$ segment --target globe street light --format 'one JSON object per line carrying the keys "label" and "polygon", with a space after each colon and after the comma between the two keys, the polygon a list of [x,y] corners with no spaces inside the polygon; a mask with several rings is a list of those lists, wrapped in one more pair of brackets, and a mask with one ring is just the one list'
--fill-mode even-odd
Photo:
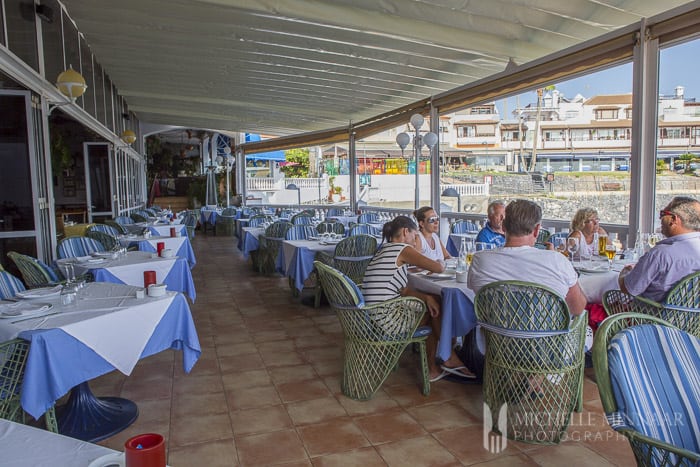
{"label": "globe street light", "polygon": [[[419,165],[422,146],[425,144],[430,150],[438,143],[438,136],[432,132],[428,132],[423,135],[420,134],[420,129],[424,123],[424,117],[419,114],[415,114],[410,117],[410,122],[415,131],[413,139],[415,167],[415,200],[414,204],[416,209],[420,206],[419,179]],[[411,139],[408,134],[402,132],[396,136],[396,141],[402,151],[402,156],[404,150],[408,145]]]}

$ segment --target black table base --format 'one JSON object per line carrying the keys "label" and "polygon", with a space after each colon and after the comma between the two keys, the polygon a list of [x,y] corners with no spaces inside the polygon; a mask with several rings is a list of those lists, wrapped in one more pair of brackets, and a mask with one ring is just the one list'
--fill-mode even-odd
{"label": "black table base", "polygon": [[138,408],[135,403],[127,399],[113,397],[97,398],[90,389],[88,383],[84,382],[73,388],[66,404],[57,409],[59,433],[63,435],[90,442],[96,442],[107,438],[122,431],[132,424],[138,418]]}

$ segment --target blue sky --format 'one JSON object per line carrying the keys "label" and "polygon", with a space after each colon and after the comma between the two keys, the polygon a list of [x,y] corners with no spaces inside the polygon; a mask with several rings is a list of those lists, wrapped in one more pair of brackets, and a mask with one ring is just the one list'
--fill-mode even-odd
{"label": "blue sky", "polygon": [[[661,50],[659,93],[666,95],[673,94],[676,86],[681,85],[685,87],[685,97],[696,97],[700,102],[700,61],[698,57],[700,53],[700,39]],[[630,63],[560,83],[555,83],[557,89],[567,97],[571,98],[580,93],[587,98],[601,94],[615,94],[631,92],[632,84],[632,65]],[[520,106],[524,106],[530,103],[536,103],[537,96],[534,90],[520,95]],[[508,114],[516,108],[516,97],[508,98]],[[504,101],[500,99],[497,104],[503,117]]]}

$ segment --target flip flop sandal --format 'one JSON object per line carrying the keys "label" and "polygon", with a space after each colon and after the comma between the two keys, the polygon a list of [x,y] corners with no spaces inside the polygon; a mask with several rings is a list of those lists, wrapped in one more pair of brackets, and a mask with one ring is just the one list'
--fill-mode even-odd
{"label": "flip flop sandal", "polygon": [[441,369],[444,371],[457,376],[468,379],[476,379],[476,375],[472,374],[467,374],[459,370],[468,370],[466,366],[450,367],[444,366],[446,365],[441,365]]}
{"label": "flip flop sandal", "polygon": [[442,379],[449,374],[445,371],[444,370],[441,374],[433,378],[429,379],[429,382],[434,383],[432,382],[436,382]]}

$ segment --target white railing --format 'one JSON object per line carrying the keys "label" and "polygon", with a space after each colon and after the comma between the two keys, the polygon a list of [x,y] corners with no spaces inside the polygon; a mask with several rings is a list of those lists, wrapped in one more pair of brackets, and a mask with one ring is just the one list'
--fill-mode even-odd
{"label": "white railing", "polygon": [[442,193],[445,189],[454,188],[460,195],[465,196],[489,196],[489,184],[484,183],[482,184],[441,184],[440,192]]}
{"label": "white railing", "polygon": [[322,178],[285,178],[284,180],[285,186],[291,184],[295,184],[298,188],[303,189],[308,189],[322,187],[327,185]]}
{"label": "white railing", "polygon": [[274,178],[268,177],[252,177],[250,178],[246,178],[246,187],[247,191],[270,191],[280,189],[276,185]]}

